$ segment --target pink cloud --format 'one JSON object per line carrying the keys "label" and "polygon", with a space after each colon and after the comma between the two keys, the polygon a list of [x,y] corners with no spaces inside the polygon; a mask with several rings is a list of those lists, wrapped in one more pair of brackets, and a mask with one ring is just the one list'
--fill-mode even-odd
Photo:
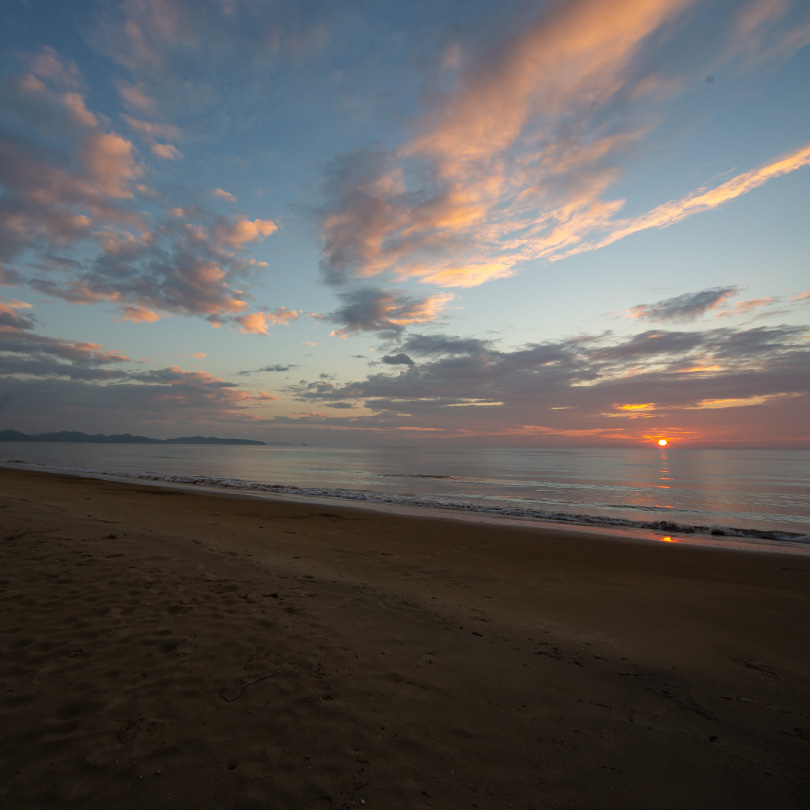
{"label": "pink cloud", "polygon": [[774,303],[775,299],[770,297],[759,299],[753,299],[737,302],[732,306],[715,314],[718,317],[722,317],[744,315],[761,308],[766,307]]}
{"label": "pink cloud", "polygon": [[[608,196],[621,177],[621,163],[655,133],[663,117],[661,103],[689,86],[682,64],[677,75],[663,75],[652,44],[679,36],[681,28],[696,24],[690,11],[696,0],[578,0],[551,5],[486,49],[455,44],[432,93],[426,92],[427,112],[417,124],[418,134],[392,154],[352,154],[330,168],[326,185],[329,196],[321,211],[322,271],[329,282],[338,283],[382,274],[450,287],[473,286],[515,273],[521,264],[538,259],[551,260],[602,247],[645,229],[663,227],[718,207],[807,164],[806,146],[711,189],[703,188],[632,218],[620,216],[626,201]],[[747,30],[766,28],[783,14],[785,5],[775,0],[751,5]],[[605,133],[605,114],[618,104],[624,110],[616,131]],[[724,52],[717,64],[736,57]]]}
{"label": "pink cloud", "polygon": [[45,46],[31,59],[30,69],[33,74],[48,79],[51,83],[64,87],[74,87],[80,83],[80,75],[76,63],[72,60],[65,62],[57,51],[49,46]]}
{"label": "pink cloud", "polygon": [[155,104],[152,98],[149,97],[141,84],[134,84],[124,81],[120,81],[117,86],[122,99],[129,108],[133,108],[146,113],[153,113],[155,110]]}
{"label": "pink cloud", "polygon": [[197,359],[203,359],[207,356],[205,352],[195,352],[194,354],[193,352],[193,357]]}
{"label": "pink cloud", "polygon": [[216,188],[211,192],[213,196],[217,197],[231,203],[236,203],[236,197],[229,192],[221,188]]}
{"label": "pink cloud", "polygon": [[95,127],[99,126],[99,121],[97,117],[87,109],[83,96],[77,93],[71,92],[63,94],[62,100],[66,107],[76,122],[85,127]]}
{"label": "pink cloud", "polygon": [[712,189],[700,189],[680,199],[665,203],[645,214],[633,219],[615,222],[611,233],[595,244],[583,246],[570,252],[572,253],[603,247],[635,233],[652,228],[664,228],[697,214],[719,207],[761,186],[770,180],[795,171],[810,164],[810,142],[794,151],[761,166],[738,175]]}
{"label": "pink cloud", "polygon": [[159,320],[161,316],[157,313],[148,309],[141,307],[126,305],[122,309],[122,320],[137,323],[150,323]]}
{"label": "pink cloud", "polygon": [[127,124],[131,128],[150,139],[158,138],[174,140],[180,138],[180,131],[178,127],[174,125],[134,118],[124,113],[121,117]]}
{"label": "pink cloud", "polygon": [[[202,315],[214,326],[225,322],[260,331],[294,317],[284,307],[243,324],[237,319],[248,314],[248,294],[237,281],[268,265],[242,253],[246,245],[273,234],[279,227],[271,220],[218,216],[198,205],[139,212],[133,191],[150,196],[153,206],[159,206],[163,198],[137,182],[144,171],[131,141],[117,133],[104,130],[107,122],[86,108],[83,97],[73,91],[54,94],[40,78],[30,74],[6,85],[8,107],[30,131],[27,148],[17,140],[0,138],[0,182],[4,189],[4,205],[0,210],[0,260],[9,261],[25,250],[49,250],[38,265],[48,270],[19,272],[3,271],[3,277],[51,296],[79,304],[110,302],[120,309],[120,318],[133,322],[152,322],[175,312]],[[151,142],[155,152],[171,159],[180,155],[174,146],[153,142],[156,136],[174,131],[167,125],[126,117],[127,123]],[[83,254],[74,261],[54,257],[50,248],[58,247],[64,251],[83,245]]]}
{"label": "pink cloud", "polygon": [[151,149],[155,154],[164,159],[177,160],[182,158],[182,154],[175,146],[168,144],[155,143],[151,145]]}
{"label": "pink cloud", "polygon": [[104,194],[113,198],[123,198],[133,196],[128,184],[142,174],[143,170],[135,160],[133,143],[114,133],[95,132],[85,142],[82,149],[82,161],[95,187]]}

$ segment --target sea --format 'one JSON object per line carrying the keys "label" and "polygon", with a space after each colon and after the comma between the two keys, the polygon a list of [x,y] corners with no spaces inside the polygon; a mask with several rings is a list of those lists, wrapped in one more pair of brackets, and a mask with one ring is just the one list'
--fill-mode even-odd
{"label": "sea", "polygon": [[395,511],[561,526],[650,538],[756,547],[810,548],[810,450],[702,449],[675,447],[535,449],[425,448],[345,448],[221,445],[104,444],[0,442],[0,465],[184,486],[192,489],[237,491],[261,497],[353,504]]}

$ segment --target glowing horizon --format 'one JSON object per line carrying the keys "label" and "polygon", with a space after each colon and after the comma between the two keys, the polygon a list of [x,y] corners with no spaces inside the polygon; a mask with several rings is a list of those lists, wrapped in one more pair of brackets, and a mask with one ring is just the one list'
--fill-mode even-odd
{"label": "glowing horizon", "polygon": [[417,0],[405,10],[385,0],[360,11],[346,2],[224,4],[210,0],[116,0],[77,21],[68,3],[34,0],[7,11],[0,62],[0,399],[4,427],[34,433],[60,429],[173,437],[189,431],[295,443],[650,446],[762,446],[810,448],[810,291],[807,276],[810,151],[810,7],[798,0],[744,0],[729,7],[718,0],[595,0],[452,4]]}

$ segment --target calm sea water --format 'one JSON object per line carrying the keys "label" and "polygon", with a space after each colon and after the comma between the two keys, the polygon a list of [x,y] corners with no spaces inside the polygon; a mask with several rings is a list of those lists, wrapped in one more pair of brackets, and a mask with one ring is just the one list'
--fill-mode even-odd
{"label": "calm sea water", "polygon": [[746,536],[810,543],[810,452],[789,450],[704,450],[681,448],[595,449],[447,449],[399,448],[329,449],[308,447],[130,445],[50,443],[1,443],[0,461],[29,463],[48,467],[281,494],[326,497],[467,511],[575,524],[708,533],[721,537]]}

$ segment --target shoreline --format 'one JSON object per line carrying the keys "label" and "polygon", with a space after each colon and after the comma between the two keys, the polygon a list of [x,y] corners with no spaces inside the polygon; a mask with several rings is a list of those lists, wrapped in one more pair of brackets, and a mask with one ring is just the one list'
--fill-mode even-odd
{"label": "shoreline", "polygon": [[810,558],[598,537],[587,533],[403,516],[357,509],[203,493],[136,483],[2,468],[0,480],[0,804],[20,810],[42,806],[133,809],[148,806],[240,810],[278,806],[309,808],[525,808],[552,806],[647,810],[652,796],[657,807],[803,808],[810,786],[806,763],[810,734],[810,647],[805,626],[810,600]]}
{"label": "shoreline", "polygon": [[6,460],[0,462],[0,469],[23,470],[48,474],[60,474],[101,480],[138,483],[183,491],[253,498],[271,501],[334,506],[418,518],[423,517],[498,526],[517,526],[531,529],[583,533],[609,539],[623,538],[645,542],[661,542],[742,551],[793,554],[810,556],[810,535],[795,533],[795,537],[787,537],[788,532],[773,531],[786,536],[778,539],[753,536],[739,536],[721,532],[703,533],[696,531],[680,531],[674,528],[652,528],[583,522],[503,515],[474,509],[464,510],[434,506],[370,500],[332,495],[314,495],[202,483],[166,480],[157,476],[153,478],[144,474],[112,473],[72,468],[50,467],[29,462]]}

